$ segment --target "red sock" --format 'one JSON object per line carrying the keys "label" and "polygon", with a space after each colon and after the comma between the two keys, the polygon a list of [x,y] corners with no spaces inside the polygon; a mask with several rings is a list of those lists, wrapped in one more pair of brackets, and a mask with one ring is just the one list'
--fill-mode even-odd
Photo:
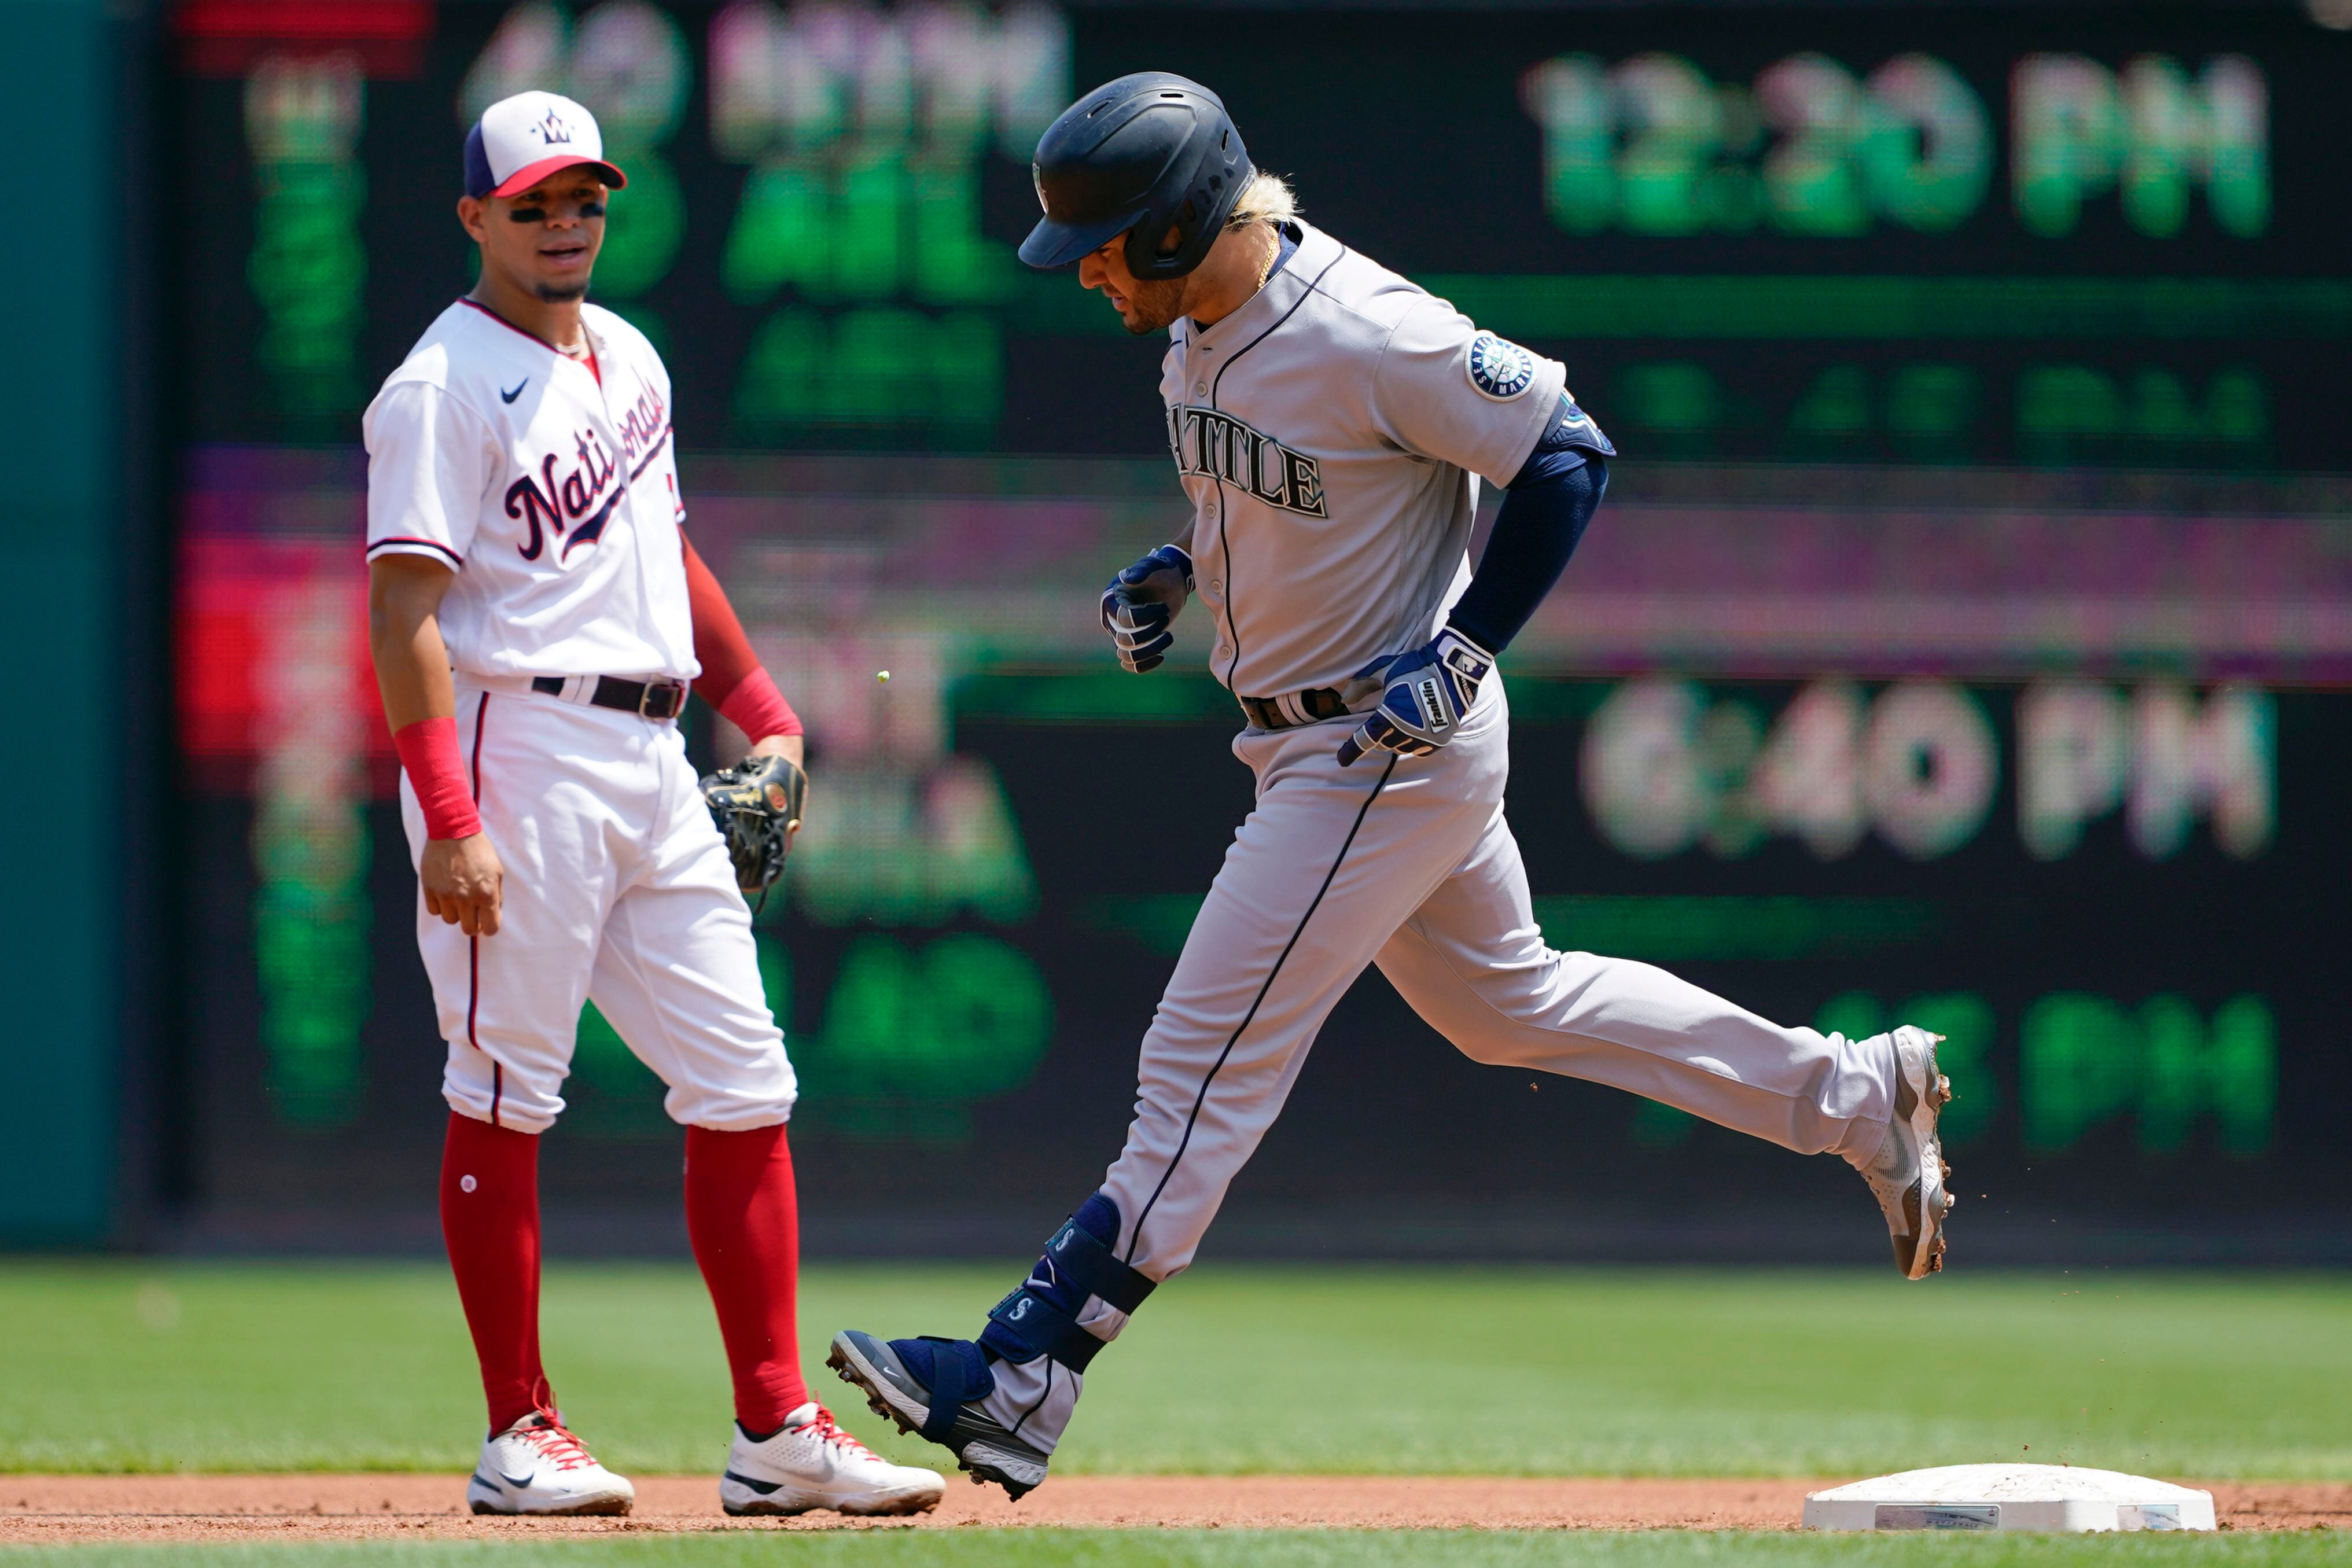
{"label": "red sock", "polygon": [[480,1366],[492,1432],[501,1431],[536,1408],[553,1408],[553,1398],[541,1362],[538,1303],[541,1249],[537,1180],[538,1136],[492,1125],[453,1112],[448,1121],[440,1181],[440,1207],[446,1243]]}
{"label": "red sock", "polygon": [[764,1435],[782,1427],[787,1415],[810,1398],[798,1363],[795,1310],[798,1256],[796,1188],[784,1125],[741,1131],[688,1127],[685,1191],[689,1238],[716,1308],[734,1385],[737,1417],[749,1432]]}

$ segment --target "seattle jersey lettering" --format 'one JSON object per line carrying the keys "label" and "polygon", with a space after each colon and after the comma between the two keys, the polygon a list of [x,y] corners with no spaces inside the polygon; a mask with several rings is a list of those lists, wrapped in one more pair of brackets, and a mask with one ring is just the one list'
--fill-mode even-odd
{"label": "seattle jersey lettering", "polygon": [[1167,409],[1171,451],[1181,474],[1207,476],[1245,489],[1254,498],[1280,510],[1315,518],[1328,516],[1318,459],[1289,448],[1227,414],[1210,408],[1178,405]]}

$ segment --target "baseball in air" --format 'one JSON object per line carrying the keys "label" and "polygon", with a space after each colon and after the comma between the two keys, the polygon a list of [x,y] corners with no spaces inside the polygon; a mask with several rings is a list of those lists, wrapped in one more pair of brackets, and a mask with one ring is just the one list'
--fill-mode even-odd
{"label": "baseball in air", "polygon": [[889,670],[886,669],[877,670],[876,678],[878,682],[887,684],[891,679]]}

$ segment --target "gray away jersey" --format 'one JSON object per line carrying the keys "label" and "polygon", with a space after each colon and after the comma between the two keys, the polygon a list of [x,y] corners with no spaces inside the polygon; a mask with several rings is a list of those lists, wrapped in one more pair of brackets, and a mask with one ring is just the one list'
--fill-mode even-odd
{"label": "gray away jersey", "polygon": [[1271,698],[1315,687],[1339,688],[1370,663],[1426,643],[1470,578],[1467,550],[1480,476],[1503,485],[1518,472],[1546,428],[1564,387],[1565,367],[1478,329],[1448,303],[1302,223],[1303,240],[1288,264],[1239,310],[1205,330],[1186,320],[1174,325],[1160,382],[1172,453],[1195,514],[1184,543],[1195,561],[1196,595],[1216,619],[1212,673],[1237,694]]}

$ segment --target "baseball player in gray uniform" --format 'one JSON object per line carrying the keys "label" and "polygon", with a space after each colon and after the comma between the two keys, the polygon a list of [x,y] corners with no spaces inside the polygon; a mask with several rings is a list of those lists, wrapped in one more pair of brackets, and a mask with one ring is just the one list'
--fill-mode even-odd
{"label": "baseball player in gray uniform", "polygon": [[[1101,615],[1123,664],[1140,673],[1162,661],[1178,612],[1198,598],[1215,677],[1234,692],[1247,721],[1233,748],[1256,776],[1257,797],[1202,905],[1141,1049],[1138,1104],[1123,1152],[973,1340],[835,1335],[830,1363],[883,1415],[953,1451],[963,1468],[1018,1497],[1042,1482],[1090,1362],[1160,1281],[1186,1268],[1232,1180],[1277,1115],[1327,1014],[1369,963],[1472,1059],[1610,1083],[1801,1152],[1834,1152],[1859,1168],[1885,1210],[1899,1269],[1914,1279],[1939,1268],[1950,1196],[1936,1125],[1948,1094],[1931,1034],[1911,1026],[1861,1040],[1776,1025],[1648,964],[1550,949],[1535,921],[1519,851],[1504,816],[1509,710],[1496,660],[1557,580],[1605,487],[1609,441],[1566,392],[1564,367],[1476,327],[1449,304],[1299,220],[1286,184],[1254,168],[1219,99],[1183,77],[1141,72],[1089,92],[1041,138],[1034,172],[1045,216],[1021,248],[1033,267],[1076,266],[1134,332],[1169,331],[1161,384],[1171,449],[1194,511],[1186,531],[1113,579]],[[1466,555],[1481,477],[1509,491],[1475,571]]]}

